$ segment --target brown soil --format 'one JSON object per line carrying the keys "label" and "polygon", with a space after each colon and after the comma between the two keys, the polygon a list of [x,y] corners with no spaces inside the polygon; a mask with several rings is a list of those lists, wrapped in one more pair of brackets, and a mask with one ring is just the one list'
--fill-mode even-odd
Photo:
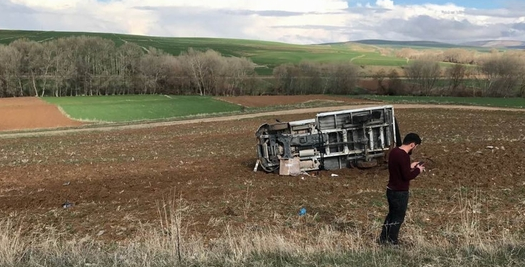
{"label": "brown soil", "polygon": [[[384,165],[368,170],[352,169],[313,172],[308,176],[285,177],[253,170],[255,159],[255,130],[262,124],[274,121],[275,113],[260,117],[252,116],[213,121],[155,125],[109,131],[63,132],[60,136],[41,135],[24,137],[0,138],[0,217],[21,220],[24,233],[41,233],[58,231],[69,237],[91,237],[103,240],[128,240],[144,225],[159,225],[159,209],[172,199],[183,199],[188,208],[184,213],[184,223],[190,233],[211,239],[223,232],[226,224],[248,229],[258,229],[269,225],[283,228],[294,227],[299,209],[305,206],[308,215],[317,216],[313,226],[326,225],[338,230],[372,229],[377,233],[387,211],[384,194],[388,173]],[[521,230],[525,222],[525,167],[522,160],[525,150],[525,120],[523,112],[440,107],[395,105],[401,133],[418,132],[423,138],[423,145],[413,154],[413,159],[427,161],[427,171],[412,182],[412,192],[406,226],[418,224],[428,240],[464,222],[462,217],[466,208],[473,217],[479,218],[481,229],[491,234]],[[282,113],[278,118],[285,121],[314,118],[317,111],[304,111],[298,114]],[[68,208],[61,207],[67,200],[75,205]]]}
{"label": "brown soil", "polygon": [[32,97],[21,97],[19,98],[0,98],[0,112],[1,116],[0,121],[0,131],[13,130],[30,129],[53,128],[71,126],[79,126],[83,123],[72,120],[63,115],[57,107],[38,98]]}

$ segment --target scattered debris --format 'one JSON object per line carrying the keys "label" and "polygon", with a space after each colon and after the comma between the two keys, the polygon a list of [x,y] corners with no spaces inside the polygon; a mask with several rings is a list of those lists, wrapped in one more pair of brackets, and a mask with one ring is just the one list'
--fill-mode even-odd
{"label": "scattered debris", "polygon": [[74,204],[75,203],[71,203],[67,200],[66,199],[65,203],[62,204],[62,206],[64,209],[72,207]]}
{"label": "scattered debris", "polygon": [[230,216],[237,216],[237,215],[233,210],[232,208],[228,206],[224,211],[224,214]]}
{"label": "scattered debris", "polygon": [[257,172],[258,167],[260,162],[260,159],[258,159],[255,164],[253,171],[253,172]]}
{"label": "scattered debris", "polygon": [[291,173],[290,172],[290,176],[297,176],[301,175],[310,176],[310,174],[309,174],[305,171],[299,171],[301,172]]}
{"label": "scattered debris", "polygon": [[299,216],[302,216],[306,215],[306,208],[301,208],[299,212]]}
{"label": "scattered debris", "polygon": [[332,173],[331,176],[332,177],[338,177],[340,175]]}

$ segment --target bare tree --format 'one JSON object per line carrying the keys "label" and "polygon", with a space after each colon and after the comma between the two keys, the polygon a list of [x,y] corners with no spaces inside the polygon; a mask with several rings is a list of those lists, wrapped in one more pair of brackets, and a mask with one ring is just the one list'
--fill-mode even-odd
{"label": "bare tree", "polygon": [[110,94],[130,94],[135,93],[133,89],[135,80],[138,75],[139,62],[142,56],[144,56],[144,51],[139,45],[128,42],[116,49],[116,57],[114,58],[115,62],[115,72],[116,76],[114,79],[115,83],[111,90]]}
{"label": "bare tree", "polygon": [[282,64],[273,69],[273,76],[276,82],[276,93],[281,94],[295,94],[300,73],[299,69],[293,64]]}
{"label": "bare tree", "polygon": [[229,57],[224,59],[223,64],[225,68],[223,74],[228,76],[225,93],[227,95],[240,95],[244,94],[243,88],[247,79],[254,76],[255,72],[255,65],[250,59],[244,58]]}
{"label": "bare tree", "polygon": [[31,60],[29,63],[29,67],[31,79],[31,84],[34,91],[35,96],[39,96],[43,97],[45,94],[49,80],[49,73],[51,72],[51,68],[53,64],[53,50],[54,52],[53,44],[49,42],[43,43],[43,44],[35,42],[32,46],[30,52],[29,51]]}
{"label": "bare tree", "polygon": [[207,95],[207,89],[204,81],[206,74],[206,63],[203,57],[201,56],[202,52],[196,51],[191,48],[180,56],[185,65],[186,72],[192,77],[192,82],[197,89],[197,93],[200,95]]}
{"label": "bare tree", "polygon": [[276,85],[276,93],[281,94],[313,94],[317,93],[326,94],[354,94],[357,87],[358,75],[358,70],[356,66],[350,63],[342,63],[326,64],[307,62],[303,62],[297,65],[289,64],[280,65],[274,68],[273,75]]}
{"label": "bare tree", "polygon": [[482,90],[482,94],[486,96],[504,96],[502,97],[514,96],[518,92],[520,87],[523,82],[523,73],[525,70],[525,66],[524,61],[519,58],[513,57],[506,55],[501,56],[496,54],[486,60],[481,64],[480,71],[484,76],[484,80]]}
{"label": "bare tree", "polygon": [[22,58],[22,54],[15,48],[8,46],[0,46],[0,86],[3,88],[0,88],[1,95],[4,97],[21,96],[20,91],[20,80],[21,75],[20,71],[21,67],[20,66]]}
{"label": "bare tree", "polygon": [[377,93],[382,94],[380,95],[387,94],[388,89],[386,84],[385,83],[385,79],[387,75],[386,71],[382,68],[381,68],[373,75],[373,79],[376,83],[377,84],[376,89],[377,87]]}
{"label": "bare tree", "polygon": [[178,57],[174,57],[169,55],[165,55],[159,58],[161,66],[160,73],[160,77],[157,83],[159,87],[159,93],[166,94],[190,94],[192,91],[188,91],[191,86],[191,80],[185,76],[184,71],[184,67],[181,61]]}
{"label": "bare tree", "polygon": [[151,47],[147,50],[150,51],[140,59],[139,65],[139,69],[141,84],[142,89],[140,93],[143,94],[156,94],[158,89],[158,82],[161,78],[163,65],[162,65],[164,57],[163,52]]}
{"label": "bare tree", "polygon": [[389,72],[388,76],[389,80],[388,81],[388,87],[387,94],[390,95],[400,95],[405,94],[405,86],[404,82],[400,78],[400,76],[398,72],[394,69],[393,69]]}
{"label": "bare tree", "polygon": [[17,65],[16,76],[18,91],[17,95],[24,96],[26,90],[24,90],[27,84],[27,78],[30,73],[30,63],[31,61],[30,52],[34,42],[24,38],[25,39],[18,39],[8,45],[14,48],[18,51],[17,56],[19,61]]}
{"label": "bare tree", "polygon": [[463,85],[465,77],[467,76],[467,68],[465,65],[461,64],[455,64],[445,69],[445,74],[449,81],[449,87],[450,93],[454,94],[458,89],[464,89],[459,87]]}
{"label": "bare tree", "polygon": [[322,82],[323,69],[322,71],[323,66],[319,63],[315,62],[302,62],[298,65],[298,69],[300,76],[298,80],[297,85],[300,89],[298,93],[301,94],[310,94],[319,93],[322,87],[323,81]]}
{"label": "bare tree", "polygon": [[354,94],[358,80],[358,68],[354,65],[350,63],[333,63],[329,73],[326,74],[332,78],[328,88],[326,92],[330,94]]}
{"label": "bare tree", "polygon": [[57,97],[62,96],[72,95],[73,91],[71,88],[71,83],[73,82],[73,78],[76,71],[75,59],[73,51],[75,48],[71,43],[71,39],[63,38],[65,39],[57,39],[53,47],[55,49],[53,52],[54,56],[53,58],[54,82],[54,86],[52,89],[52,95]]}
{"label": "bare tree", "polygon": [[410,60],[410,59],[414,59],[420,55],[420,51],[419,53],[417,50],[410,48],[403,48],[395,52],[396,56],[396,57],[403,58],[405,58],[407,62],[408,64]]}
{"label": "bare tree", "polygon": [[474,53],[475,52],[460,48],[452,48],[444,51],[443,56],[443,61],[446,62],[465,64],[472,64],[474,61]]}
{"label": "bare tree", "polygon": [[405,70],[407,78],[410,80],[412,87],[411,89],[413,93],[421,95],[429,95],[436,84],[441,75],[441,70],[439,64],[435,62],[424,60],[418,60],[411,62]]}

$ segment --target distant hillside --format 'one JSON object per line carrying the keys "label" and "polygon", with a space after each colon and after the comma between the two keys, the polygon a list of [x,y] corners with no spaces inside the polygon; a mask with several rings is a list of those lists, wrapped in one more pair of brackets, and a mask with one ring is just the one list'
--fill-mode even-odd
{"label": "distant hillside", "polygon": [[354,43],[358,43],[362,44],[382,46],[401,47],[414,47],[435,48],[455,48],[464,47],[461,45],[457,45],[445,43],[429,41],[394,41],[374,39],[370,39],[366,40],[362,40],[354,41]]}
{"label": "distant hillside", "polygon": [[394,41],[375,39],[370,39],[368,40],[362,40],[339,43],[336,44],[344,44],[355,43],[378,46],[385,46],[395,48],[409,47],[414,48],[426,48],[430,49],[435,48],[495,48],[518,49],[525,49],[525,42],[521,41],[511,40],[491,40],[468,42],[463,43],[459,44],[453,44],[437,42],[429,41]]}
{"label": "distant hillside", "polygon": [[46,42],[66,37],[79,36],[99,37],[113,40],[117,46],[127,43],[134,43],[142,47],[146,52],[151,46],[171,54],[177,56],[191,48],[202,51],[211,49],[220,53],[225,56],[245,57],[250,59],[259,66],[257,73],[264,75],[271,75],[275,66],[288,63],[299,63],[304,61],[319,62],[346,62],[350,61],[357,65],[364,66],[392,66],[397,67],[406,65],[406,60],[402,58],[397,58],[393,55],[383,55],[374,47],[370,46],[365,49],[357,49],[353,46],[341,45],[299,45],[266,41],[218,38],[195,38],[173,37],[160,37],[105,33],[77,32],[34,31],[0,30],[0,44],[8,44],[18,39],[23,38],[38,42]]}
{"label": "distant hillside", "polygon": [[513,40],[486,40],[482,41],[479,41],[463,43],[462,45],[473,46],[489,48],[499,48],[520,49],[525,49],[525,42],[521,41]]}
{"label": "distant hillside", "polygon": [[[435,49],[463,48],[468,47],[489,52],[490,48],[486,45],[504,44],[491,41],[458,45],[428,41],[401,41],[375,40],[362,40],[350,42],[310,45],[300,45],[266,41],[218,38],[161,37],[106,33],[80,32],[34,31],[0,30],[0,44],[7,45],[18,39],[27,39],[38,42],[47,42],[66,37],[81,36],[98,37],[111,40],[118,46],[127,43],[133,43],[148,51],[151,47],[159,49],[167,53],[177,56],[191,48],[197,50],[204,51],[210,49],[218,52],[225,56],[245,57],[250,59],[258,65],[257,73],[261,75],[272,75],[274,68],[282,64],[294,64],[307,61],[312,62],[351,62],[363,68],[368,67],[402,67],[408,64],[405,58],[396,57],[395,51],[407,47],[420,50]],[[522,41],[503,43],[509,47],[520,48],[525,45]]]}

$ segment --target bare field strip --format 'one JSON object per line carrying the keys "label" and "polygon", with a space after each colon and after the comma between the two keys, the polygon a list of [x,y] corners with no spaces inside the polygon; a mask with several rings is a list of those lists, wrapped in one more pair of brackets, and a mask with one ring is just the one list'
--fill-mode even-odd
{"label": "bare field strip", "polygon": [[39,129],[44,128],[52,128],[78,126],[82,125],[83,123],[70,119],[66,116],[55,106],[35,97],[24,97],[20,98],[0,98],[0,131],[13,130]]}

